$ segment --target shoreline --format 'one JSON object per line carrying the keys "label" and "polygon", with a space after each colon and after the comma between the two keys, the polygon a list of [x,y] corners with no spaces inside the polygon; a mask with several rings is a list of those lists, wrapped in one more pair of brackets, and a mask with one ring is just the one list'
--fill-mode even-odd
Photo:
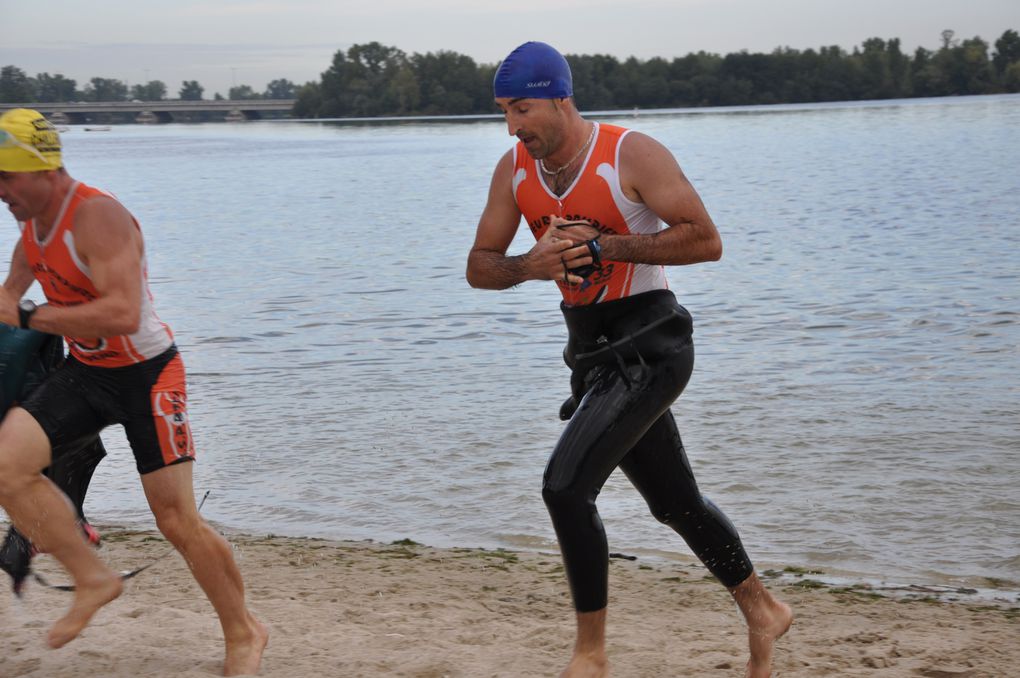
{"label": "shoreline", "polygon": [[[864,594],[871,593],[892,598],[932,599],[947,603],[977,603],[1007,607],[1020,607],[1020,581],[993,577],[943,575],[914,579],[907,575],[884,577],[873,573],[814,564],[790,564],[762,559],[754,559],[755,570],[763,581],[788,586],[849,590]],[[385,547],[392,545],[416,546],[441,551],[457,551],[465,548],[473,551],[544,555],[560,559],[556,544],[514,544],[484,543],[480,545],[464,546],[454,541],[437,545],[418,541],[409,537],[394,539],[363,537],[337,537],[250,531],[246,529],[209,521],[214,529],[232,543],[265,540],[283,540],[298,543]],[[622,552],[611,545],[610,560],[633,561],[661,570],[672,567],[704,569],[693,553],[681,551],[669,551],[652,548],[626,548]],[[119,541],[134,535],[144,535],[147,541],[164,541],[149,519],[136,523],[90,522],[98,529],[104,541]],[[0,520],[0,534],[6,531],[11,523]]]}
{"label": "shoreline", "polygon": [[[272,630],[261,676],[553,676],[565,665],[573,640],[573,615],[559,553],[431,547],[404,540],[391,543],[227,534],[246,582],[250,607]],[[793,606],[796,618],[792,631],[776,646],[776,676],[1008,676],[1020,661],[1020,603],[989,604],[985,601],[943,600],[940,592],[914,591],[899,595],[862,586],[830,586],[810,571],[761,571],[768,587]],[[44,631],[68,604],[69,595],[30,583],[22,600],[0,595],[1,674],[6,677],[113,676],[217,676],[222,654],[222,636],[213,611],[178,556],[157,533],[99,525],[105,541],[100,554],[115,569],[126,570],[161,559],[128,584],[124,595],[102,610],[81,638],[56,651],[43,645]],[[740,676],[745,662],[746,635],[740,616],[726,591],[697,563],[653,563],[612,557],[610,566],[609,649],[614,676],[707,675]],[[53,584],[67,580],[55,562],[43,556],[36,565]]]}
{"label": "shoreline", "polygon": [[[907,575],[885,577],[872,573],[814,564],[792,564],[763,559],[754,559],[755,570],[765,582],[778,581],[785,585],[810,586],[855,590],[864,593],[875,593],[888,597],[933,598],[943,602],[969,602],[1003,606],[1020,606],[1020,580],[978,576],[967,577],[944,574],[914,580]],[[504,545],[491,543],[466,547],[455,542],[437,545],[418,541],[410,536],[391,540],[366,537],[340,537],[253,532],[212,521],[211,525],[227,539],[278,539],[348,545],[361,544],[381,546],[406,543],[442,551],[464,548],[479,551],[543,554],[560,558],[556,543],[533,545],[521,543]],[[652,548],[628,548],[622,551],[610,545],[610,559],[632,560],[661,569],[674,566],[704,568],[694,555],[681,550],[671,551]],[[142,532],[162,538],[151,526],[151,519],[135,525],[108,523],[93,523],[104,536],[108,532]]]}
{"label": "shoreline", "polygon": [[[944,602],[970,602],[1009,606],[1020,606],[1020,580],[978,575],[967,576],[935,572],[913,578],[908,572],[884,576],[871,572],[813,563],[801,563],[752,557],[757,574],[765,581],[778,579],[788,584],[806,580],[832,588],[843,588],[880,593],[892,597],[933,597]],[[395,539],[356,536],[344,537],[253,531],[246,527],[237,527],[206,518],[214,528],[227,539],[275,538],[324,543],[385,545],[409,540],[419,545],[441,550],[464,548],[456,539],[437,544],[417,541],[416,536],[406,537],[400,531],[391,535]],[[693,565],[701,568],[700,562],[678,541],[679,550],[648,548],[610,547],[614,553],[622,549],[621,558],[635,560],[660,567]],[[486,542],[476,543],[469,547],[476,550],[507,551],[522,553],[553,553],[559,558],[556,543],[512,543]],[[108,533],[128,532],[149,533],[161,539],[150,517],[134,522],[117,522],[91,521],[104,537]],[[0,532],[4,531],[9,523],[0,521]]]}

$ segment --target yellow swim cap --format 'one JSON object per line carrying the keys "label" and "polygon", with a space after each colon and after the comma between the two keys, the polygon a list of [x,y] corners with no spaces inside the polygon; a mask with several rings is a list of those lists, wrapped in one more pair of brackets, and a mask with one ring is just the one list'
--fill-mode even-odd
{"label": "yellow swim cap", "polygon": [[21,108],[8,110],[0,118],[0,171],[15,172],[35,172],[59,169],[62,165],[61,146],[58,131],[39,111]]}

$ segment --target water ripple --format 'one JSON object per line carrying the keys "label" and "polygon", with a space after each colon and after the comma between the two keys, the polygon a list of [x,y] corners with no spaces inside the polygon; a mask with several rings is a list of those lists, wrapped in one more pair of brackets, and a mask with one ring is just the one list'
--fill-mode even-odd
{"label": "water ripple", "polygon": [[[241,529],[344,538],[411,538],[441,545],[551,547],[555,539],[540,497],[542,468],[563,426],[555,414],[570,388],[561,356],[565,335],[555,286],[534,281],[500,293],[468,288],[462,272],[495,161],[509,146],[498,121],[469,125],[337,126],[290,124],[124,126],[104,135],[65,135],[76,173],[120,195],[145,229],[156,307],[173,328],[188,367],[191,420],[199,447],[197,486],[215,489],[206,511],[217,523]],[[1015,483],[1020,474],[1020,288],[1016,262],[1020,197],[1012,168],[1020,154],[1020,96],[859,107],[809,106],[796,114],[647,116],[630,121],[675,152],[720,227],[727,253],[719,263],[669,269],[670,286],[694,315],[697,364],[690,384],[673,409],[700,486],[736,522],[755,562],[838,568],[908,581],[991,577],[1020,582],[1020,504]],[[598,503],[614,549],[688,553],[682,542],[651,519],[643,501],[620,473],[611,476]],[[129,522],[147,514],[127,445],[113,432],[105,437],[112,453],[95,478],[89,513],[98,519]],[[400,228],[401,239],[354,238],[368,223]],[[527,252],[532,236],[521,228],[509,251]],[[18,234],[5,229],[9,252]]]}

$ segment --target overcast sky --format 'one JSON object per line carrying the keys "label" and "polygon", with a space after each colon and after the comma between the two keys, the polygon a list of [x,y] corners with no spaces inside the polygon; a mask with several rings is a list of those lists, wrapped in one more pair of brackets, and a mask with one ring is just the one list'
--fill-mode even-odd
{"label": "overcast sky", "polygon": [[722,54],[742,50],[769,52],[780,45],[800,49],[834,44],[850,50],[869,37],[900,38],[904,49],[911,52],[918,46],[937,49],[942,29],[953,29],[959,39],[979,36],[991,44],[1007,29],[1020,30],[1020,0],[522,0],[494,2],[479,0],[173,0],[164,3],[141,0],[49,0],[44,4],[0,0],[0,65],[16,65],[32,76],[40,72],[59,73],[77,80],[80,88],[93,76],[115,78],[132,84],[161,79],[175,97],[183,80],[198,80],[205,88],[206,99],[245,83],[260,92],[271,79],[286,78],[298,83],[319,79],[337,50],[374,40],[410,53],[449,50],[468,55],[480,63],[494,63],[526,39],[547,41],[566,53],[670,58],[701,50]]}

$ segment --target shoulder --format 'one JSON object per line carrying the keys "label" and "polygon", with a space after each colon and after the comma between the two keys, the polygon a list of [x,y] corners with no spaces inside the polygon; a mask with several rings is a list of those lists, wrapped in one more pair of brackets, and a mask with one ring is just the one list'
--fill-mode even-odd
{"label": "shoulder", "polygon": [[661,143],[647,134],[632,130],[627,130],[621,141],[620,152],[621,162],[636,163],[642,164],[650,162],[667,162],[671,164],[677,164],[673,154]]}
{"label": "shoulder", "polygon": [[112,195],[101,190],[85,187],[86,191],[79,192],[80,202],[77,208],[76,216],[80,214],[87,217],[102,216],[112,216],[121,213],[130,216],[125,207]]}
{"label": "shoulder", "polygon": [[97,223],[122,224],[134,226],[134,219],[125,207],[117,200],[108,194],[98,191],[85,196],[77,208],[74,217],[76,227]]}
{"label": "shoulder", "polygon": [[644,201],[642,197],[646,191],[661,186],[684,180],[683,174],[672,152],[655,139],[641,132],[631,131],[622,139],[619,151],[619,167],[621,186],[628,198],[637,201]]}
{"label": "shoulder", "polygon": [[86,197],[80,204],[75,212],[73,225],[76,239],[80,246],[89,249],[98,246],[109,246],[118,242],[133,241],[138,237],[138,230],[134,218],[120,202],[108,194],[97,192]]}
{"label": "shoulder", "polygon": [[506,151],[500,158],[497,164],[497,169],[500,167],[513,167],[516,163],[516,157],[517,155],[516,150],[517,146],[516,144]]}

